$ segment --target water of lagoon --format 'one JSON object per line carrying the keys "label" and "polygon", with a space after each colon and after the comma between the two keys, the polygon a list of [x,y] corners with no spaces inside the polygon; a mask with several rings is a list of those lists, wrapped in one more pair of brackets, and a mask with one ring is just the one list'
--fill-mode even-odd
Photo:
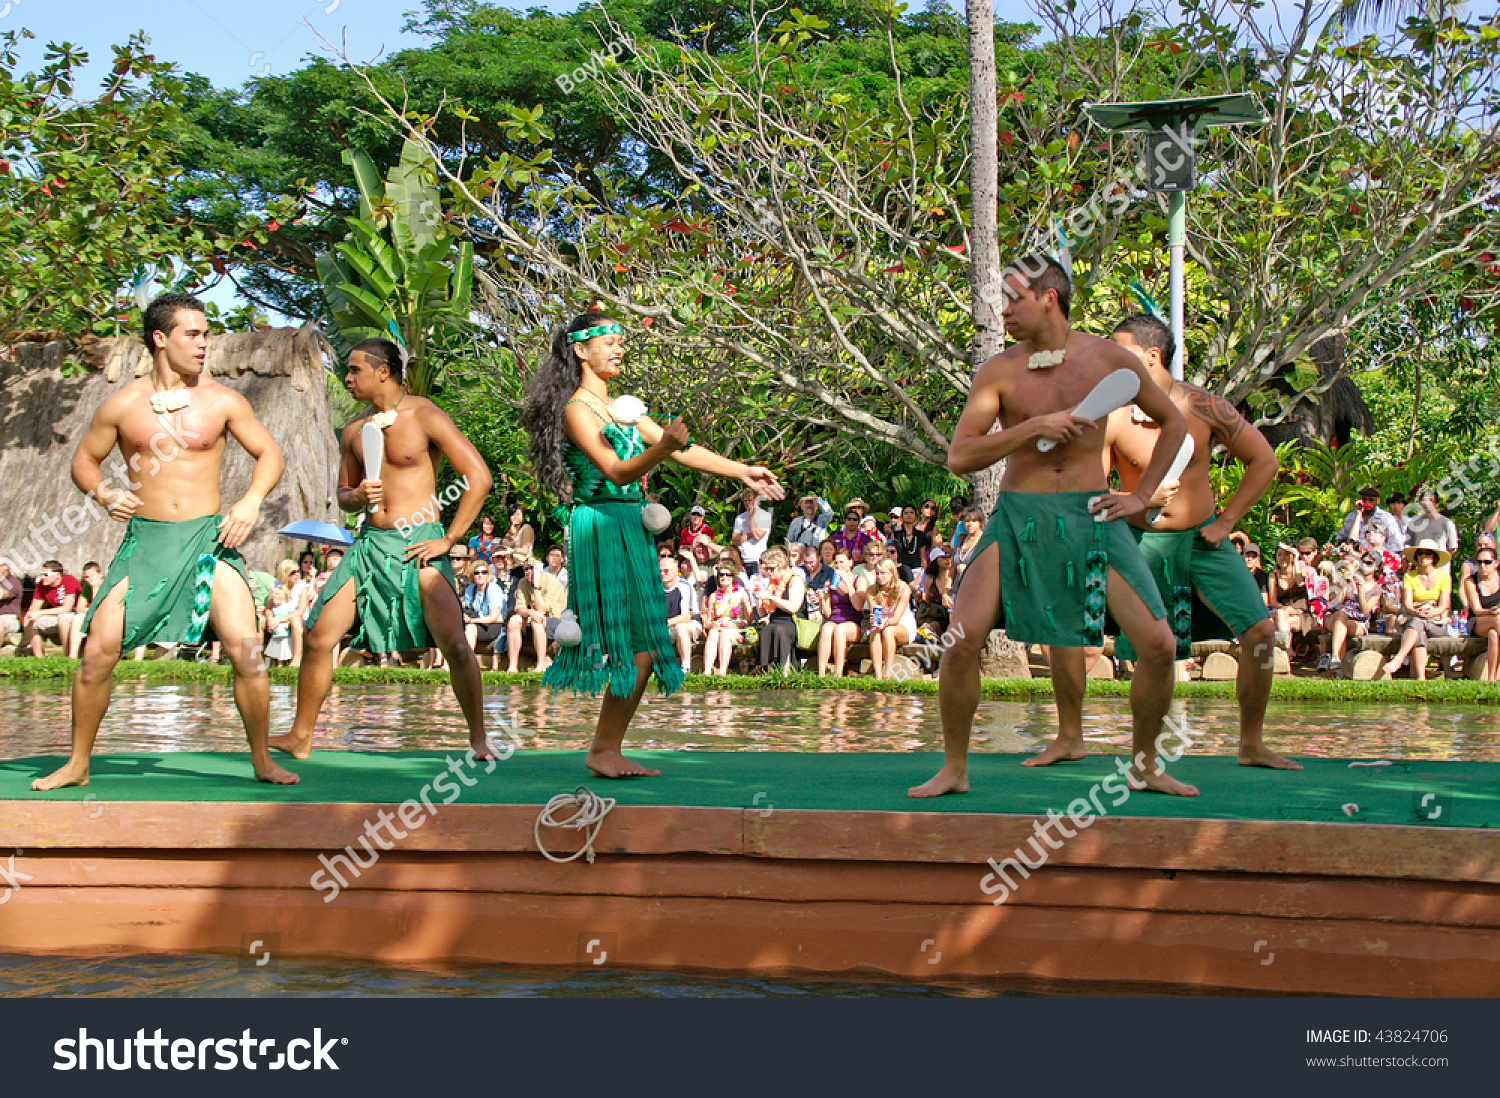
{"label": "water of lagoon", "polygon": [[[940,752],[941,731],[935,695],[902,695],[830,690],[746,692],[684,692],[665,699],[648,694],[631,728],[628,745],[641,749],[832,752]],[[1267,742],[1284,753],[1301,756],[1500,761],[1500,706],[1272,701],[1267,720]],[[102,752],[243,751],[246,743],[228,684],[119,682],[95,749]],[[451,749],[467,742],[462,717],[451,690],[427,684],[335,685],[321,715],[315,749],[373,751]],[[581,750],[587,747],[598,712],[598,700],[518,685],[486,687],[487,723],[507,724],[523,749]],[[0,758],[66,753],[69,743],[69,686],[61,680],[36,683],[0,683]],[[1055,732],[1056,710],[1050,698],[982,700],[976,720],[974,750],[981,752],[1035,752]],[[1173,703],[1195,732],[1195,754],[1234,754],[1238,742],[1237,712],[1232,698],[1194,698]],[[1085,733],[1093,751],[1123,753],[1129,745],[1130,720],[1127,700],[1094,698],[1085,707]],[[289,728],[296,703],[292,685],[271,686],[272,731]]]}

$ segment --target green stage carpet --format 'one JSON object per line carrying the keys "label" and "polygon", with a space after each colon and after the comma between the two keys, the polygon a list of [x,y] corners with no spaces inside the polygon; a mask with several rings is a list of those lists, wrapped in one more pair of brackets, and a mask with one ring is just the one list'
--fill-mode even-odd
{"label": "green stage carpet", "polygon": [[[245,752],[96,755],[90,787],[34,793],[28,782],[62,764],[61,756],[0,762],[0,801],[84,800],[292,803],[396,803],[410,798],[446,768],[447,757],[477,781],[456,803],[538,805],[583,783],[624,805],[672,805],[755,808],[1041,814],[1066,806],[1114,771],[1118,755],[1096,755],[1085,761],[1039,769],[1021,767],[1022,755],[981,754],[970,757],[971,793],[921,801],[907,798],[904,790],[934,774],[941,760],[937,754],[713,752],[631,752],[632,757],[663,770],[661,778],[615,782],[593,778],[583,767],[581,752],[524,751],[498,763],[488,775],[482,763],[466,769],[462,751],[385,754],[319,751],[303,763],[278,758],[301,776],[301,785],[285,787],[254,783]],[[1203,795],[1192,799],[1137,793],[1117,808],[1111,806],[1120,786],[1112,782],[1098,797],[1110,816],[1322,821],[1485,828],[1500,826],[1500,763],[1400,761],[1384,766],[1349,766],[1350,760],[1302,759],[1302,772],[1280,772],[1240,767],[1232,757],[1186,757],[1169,768],[1174,777],[1197,785]],[[1353,803],[1359,810],[1352,818],[1341,807]]]}

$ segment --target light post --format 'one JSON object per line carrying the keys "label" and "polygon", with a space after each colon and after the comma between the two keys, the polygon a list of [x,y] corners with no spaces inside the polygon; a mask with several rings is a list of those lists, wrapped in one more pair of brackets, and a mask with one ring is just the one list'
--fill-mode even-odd
{"label": "light post", "polygon": [[1146,131],[1146,190],[1169,194],[1168,246],[1169,250],[1170,321],[1175,346],[1171,368],[1173,378],[1183,379],[1184,284],[1183,271],[1186,236],[1186,194],[1195,187],[1194,164],[1194,142],[1198,126],[1264,123],[1266,119],[1252,95],[1230,94],[1194,98],[1085,105],[1085,110],[1096,123],[1111,132]]}

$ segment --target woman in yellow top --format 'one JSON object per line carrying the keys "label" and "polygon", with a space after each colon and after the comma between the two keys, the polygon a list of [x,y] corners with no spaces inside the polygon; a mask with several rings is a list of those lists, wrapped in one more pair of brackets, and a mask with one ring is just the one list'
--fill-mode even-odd
{"label": "woman in yellow top", "polygon": [[1411,653],[1414,678],[1425,681],[1427,657],[1426,638],[1446,636],[1451,602],[1451,573],[1439,570],[1450,560],[1450,554],[1430,539],[1423,539],[1414,546],[1408,546],[1405,551],[1408,562],[1415,562],[1415,568],[1408,571],[1402,583],[1402,602],[1407,618],[1399,649],[1395,656],[1383,666],[1383,675],[1388,677],[1399,669],[1404,659]]}

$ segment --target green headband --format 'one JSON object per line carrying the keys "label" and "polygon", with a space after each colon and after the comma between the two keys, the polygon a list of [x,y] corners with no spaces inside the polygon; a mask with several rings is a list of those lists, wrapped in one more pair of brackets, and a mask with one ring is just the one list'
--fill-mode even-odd
{"label": "green headband", "polygon": [[567,334],[567,342],[571,344],[586,341],[600,335],[609,334],[623,334],[623,327],[614,321]]}

